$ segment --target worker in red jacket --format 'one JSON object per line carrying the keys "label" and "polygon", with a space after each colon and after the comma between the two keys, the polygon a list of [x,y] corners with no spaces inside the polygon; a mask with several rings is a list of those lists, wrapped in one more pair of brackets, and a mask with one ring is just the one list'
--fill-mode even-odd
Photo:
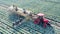
{"label": "worker in red jacket", "polygon": [[[34,23],[40,25],[41,24],[42,25],[43,23],[44,29],[46,27],[46,25],[50,25],[48,22],[50,21],[46,19],[46,18],[44,18],[44,14],[42,13],[37,14],[38,18],[36,20],[34,20]],[[41,23],[42,23],[42,24]]]}

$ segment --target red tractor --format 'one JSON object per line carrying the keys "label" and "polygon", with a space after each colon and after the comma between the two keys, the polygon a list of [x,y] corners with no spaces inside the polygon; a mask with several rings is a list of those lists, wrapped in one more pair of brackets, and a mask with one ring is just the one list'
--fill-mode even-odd
{"label": "red tractor", "polygon": [[45,18],[44,19],[44,14],[42,13],[37,14],[38,17],[34,20],[34,23],[40,25],[41,24],[42,25],[43,24],[44,29],[47,25],[51,25],[49,23],[49,20]]}

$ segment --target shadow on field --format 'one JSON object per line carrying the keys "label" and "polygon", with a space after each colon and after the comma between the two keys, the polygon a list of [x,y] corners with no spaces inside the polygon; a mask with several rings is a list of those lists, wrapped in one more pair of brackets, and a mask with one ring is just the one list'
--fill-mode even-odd
{"label": "shadow on field", "polygon": [[9,20],[13,22],[14,22],[20,19],[21,18],[25,18],[22,16],[20,16],[14,13],[11,13],[9,16]]}

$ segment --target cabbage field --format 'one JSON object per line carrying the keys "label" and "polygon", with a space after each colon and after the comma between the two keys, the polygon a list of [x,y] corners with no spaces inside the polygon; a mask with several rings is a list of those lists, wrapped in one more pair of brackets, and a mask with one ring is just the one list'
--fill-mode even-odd
{"label": "cabbage field", "polygon": [[[2,32],[2,34],[60,34],[60,25],[58,28],[58,26],[56,26],[58,22],[60,24],[60,0],[0,0],[0,32]],[[33,23],[33,21],[28,21],[15,28],[12,26],[13,22],[16,22],[14,21],[19,20],[19,16],[18,16],[14,14],[9,14],[12,12],[6,11],[9,9],[6,7],[12,6],[10,5],[14,5],[13,4],[21,8],[22,8],[33,11],[33,12],[37,14],[37,13],[41,12],[39,13],[44,13],[46,18],[51,20],[51,23],[55,25],[53,25],[50,27],[51,26],[47,26],[47,28],[44,28],[40,26]],[[7,8],[7,9],[6,10],[6,8]]]}

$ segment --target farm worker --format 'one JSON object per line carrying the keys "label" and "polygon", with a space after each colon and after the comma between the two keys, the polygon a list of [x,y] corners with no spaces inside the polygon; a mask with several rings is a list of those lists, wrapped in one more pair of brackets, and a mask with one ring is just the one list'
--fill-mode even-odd
{"label": "farm worker", "polygon": [[34,23],[40,25],[40,23],[42,23],[41,26],[43,23],[44,28],[45,28],[47,24],[50,25],[48,22],[50,21],[48,20],[45,18],[44,19],[44,14],[43,13],[39,13],[38,15],[37,13],[38,18],[34,20]]}
{"label": "farm worker", "polygon": [[26,14],[26,10],[24,8],[23,10],[24,12],[22,13]]}
{"label": "farm worker", "polygon": [[19,8],[15,7],[15,10],[18,11],[18,9]]}
{"label": "farm worker", "polygon": [[13,4],[13,8],[16,10],[14,11],[18,11],[18,7],[14,5]]}

